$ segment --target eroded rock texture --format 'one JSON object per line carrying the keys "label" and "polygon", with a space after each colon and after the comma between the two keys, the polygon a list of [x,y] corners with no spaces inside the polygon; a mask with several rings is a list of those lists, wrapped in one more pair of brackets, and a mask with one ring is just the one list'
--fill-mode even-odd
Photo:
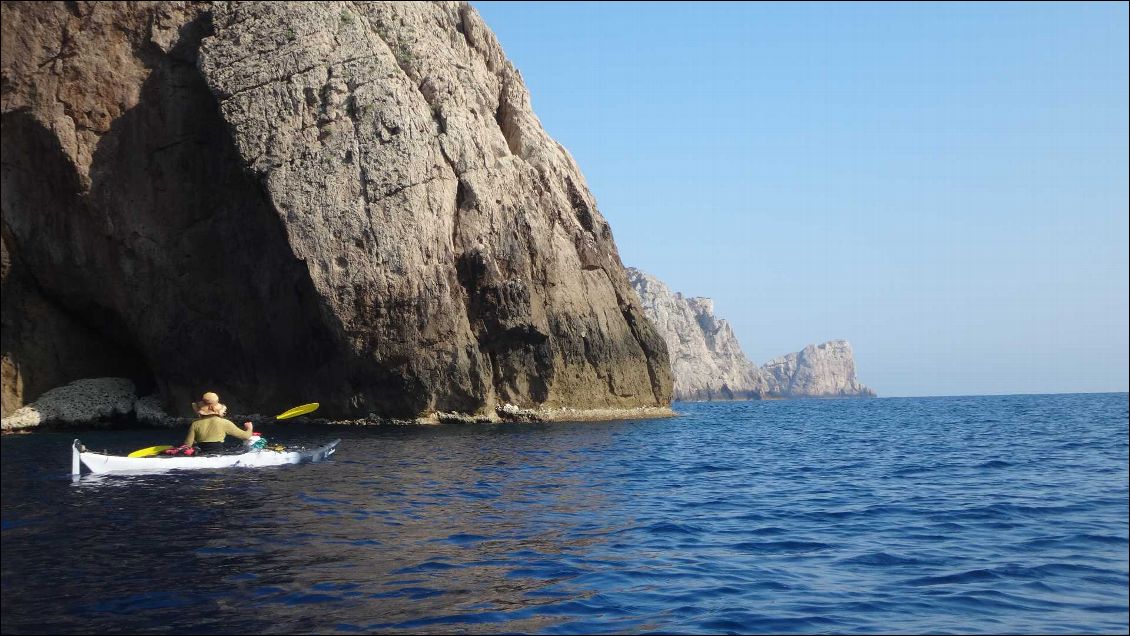
{"label": "eroded rock texture", "polygon": [[[520,76],[474,10],[464,3],[241,2],[157,3],[5,3],[3,10],[3,181],[5,413],[50,387],[78,377],[113,374],[155,384],[174,410],[204,389],[218,390],[232,409],[251,411],[318,399],[329,417],[381,413],[401,417],[438,411],[487,412],[506,402],[526,408],[620,408],[667,405],[672,391],[666,348],[632,293],[608,228],[570,155],[541,129]],[[44,328],[69,335],[61,339],[34,336]]]}
{"label": "eroded rock texture", "polygon": [[809,345],[799,352],[788,354],[771,360],[761,367],[761,372],[768,385],[768,393],[775,396],[794,397],[875,397],[875,392],[857,380],[852,346],[845,340],[835,340],[816,345]]}
{"label": "eroded rock texture", "polygon": [[728,322],[714,316],[711,299],[698,297],[686,298],[681,293],[673,292],[660,280],[638,269],[628,268],[629,280],[641,299],[645,312],[666,340],[674,377],[674,398],[680,400],[699,401],[743,399],[759,399],[768,392],[768,386],[757,369],[744,354]]}
{"label": "eroded rock texture", "polygon": [[677,292],[673,292],[661,281],[636,268],[628,268],[628,275],[633,288],[640,297],[644,310],[666,341],[673,369],[675,399],[693,401],[744,399],[759,399],[767,397],[871,397],[876,394],[857,380],[852,347],[847,341],[837,340],[818,345],[808,345],[802,351],[775,358],[758,369],[744,354],[728,321],[715,317],[713,303],[709,298],[694,297],[688,298]]}

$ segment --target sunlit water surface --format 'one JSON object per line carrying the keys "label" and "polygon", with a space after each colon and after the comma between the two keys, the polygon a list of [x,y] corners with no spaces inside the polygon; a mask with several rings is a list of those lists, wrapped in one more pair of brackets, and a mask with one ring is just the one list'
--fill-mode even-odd
{"label": "sunlit water surface", "polygon": [[[274,424],[266,433],[273,441],[312,445],[343,437],[337,456],[325,464],[70,480],[70,441],[77,434],[56,432],[2,438],[2,626],[4,633],[57,632],[239,633],[244,632],[687,632],[1123,632],[1128,627],[1128,395],[1077,395],[677,404],[677,419],[609,423],[361,428]],[[81,432],[87,447],[121,452],[174,440],[158,430]]]}

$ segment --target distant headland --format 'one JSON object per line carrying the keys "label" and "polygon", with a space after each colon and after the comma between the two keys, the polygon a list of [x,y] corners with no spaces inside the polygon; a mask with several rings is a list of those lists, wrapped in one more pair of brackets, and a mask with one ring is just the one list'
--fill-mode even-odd
{"label": "distant headland", "polygon": [[874,397],[877,393],[857,380],[851,344],[844,340],[835,340],[816,345],[809,345],[800,351],[775,358],[758,368],[745,356],[729,323],[715,316],[712,302],[709,298],[687,297],[672,291],[660,280],[636,268],[628,268],[629,281],[639,296],[645,312],[666,341],[674,375],[674,399],[689,401],[813,397]]}

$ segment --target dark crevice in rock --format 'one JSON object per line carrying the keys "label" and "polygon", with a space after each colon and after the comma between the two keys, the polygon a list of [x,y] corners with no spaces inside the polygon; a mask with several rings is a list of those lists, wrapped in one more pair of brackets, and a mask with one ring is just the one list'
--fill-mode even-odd
{"label": "dark crevice in rock", "polygon": [[[216,97],[222,103],[228,101],[232,98],[251,91],[273,84],[289,82],[295,77],[326,65],[319,63],[311,65],[290,73],[272,77],[257,83],[240,87],[235,90]],[[353,57],[333,62],[327,69],[331,77],[335,69],[339,69],[346,64],[376,57],[376,54]]]}
{"label": "dark crevice in rock", "polygon": [[653,330],[645,330],[639,321],[647,321],[635,311],[628,307],[621,300],[621,312],[625,321],[644,354],[646,361],[646,365],[653,396],[657,405],[665,404],[667,400],[663,382],[661,380],[665,373],[661,377],[661,371],[658,366],[660,361],[667,362],[666,347]]}
{"label": "dark crevice in rock", "polygon": [[506,84],[508,80],[500,75],[499,79],[500,83],[498,99],[498,105],[494,114],[495,120],[504,138],[511,153],[516,156],[521,156],[521,147],[519,127],[516,121],[516,115],[506,96]]}
{"label": "dark crevice in rock", "polygon": [[472,29],[468,25],[471,8],[468,4],[461,4],[458,10],[458,19],[455,25],[456,30],[463,37],[464,41],[470,50],[482,54],[471,40],[467,33]]}
{"label": "dark crevice in rock", "polygon": [[[664,379],[668,378],[670,366],[666,344],[646,317],[625,296],[609,272],[602,268],[610,283],[615,290],[619,310],[632,335],[646,359],[646,366],[654,399],[657,406],[668,403],[669,393],[665,387]],[[666,368],[660,368],[661,363]]]}
{"label": "dark crevice in rock", "polygon": [[529,289],[519,280],[500,280],[488,256],[478,249],[461,253],[456,264],[459,282],[467,293],[467,315],[474,331],[481,351],[490,358],[493,370],[493,382],[496,395],[509,402],[527,402],[541,403],[547,400],[554,373],[552,350],[548,335],[528,322],[530,299]]}
{"label": "dark crevice in rock", "polygon": [[461,232],[463,214],[472,212],[477,203],[471,185],[460,179],[457,185],[454,206],[454,215],[452,220],[451,249],[456,258],[455,269],[455,282],[459,287],[465,315],[472,330],[476,332],[476,351],[486,359],[486,375],[472,374],[472,384],[475,394],[465,396],[465,402],[460,409],[465,412],[476,412],[493,402],[495,394],[494,381],[497,366],[490,349],[484,345],[476,329],[476,324],[472,317],[476,300],[476,285],[482,274],[477,268],[473,258],[464,254]]}
{"label": "dark crevice in rock", "polygon": [[586,231],[595,236],[594,227],[594,219],[593,212],[590,206],[571,177],[566,177],[565,182],[569,201],[576,216],[581,225]]}
{"label": "dark crevice in rock", "polygon": [[455,197],[454,214],[452,226],[451,242],[452,252],[458,254],[462,250],[461,231],[462,216],[465,210],[470,211],[476,204],[475,196],[471,187],[465,180],[459,179],[457,186]]}

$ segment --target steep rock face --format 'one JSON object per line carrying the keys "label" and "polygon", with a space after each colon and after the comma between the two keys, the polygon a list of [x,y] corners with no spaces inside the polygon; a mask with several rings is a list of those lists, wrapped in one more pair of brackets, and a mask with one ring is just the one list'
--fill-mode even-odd
{"label": "steep rock face", "polygon": [[628,268],[629,281],[641,299],[645,312],[665,339],[674,375],[674,399],[692,401],[701,400],[758,399],[769,389],[765,381],[743,352],[728,322],[714,317],[712,300],[705,298],[685,298],[682,294],[672,291],[661,281],[635,268]]}
{"label": "steep rock face", "polygon": [[628,268],[628,275],[633,288],[640,297],[644,310],[666,341],[673,369],[675,399],[693,401],[728,399],[760,399],[764,397],[870,397],[875,395],[874,391],[860,383],[856,377],[853,353],[849,342],[839,340],[805,347],[802,351],[777,358],[758,368],[745,356],[728,322],[715,316],[713,302],[705,297],[685,298],[682,294],[672,291],[661,281],[635,268]]}
{"label": "steep rock face", "polygon": [[[4,280],[5,368],[23,379],[23,393],[8,402],[10,407],[35,399],[42,390],[77,377],[124,375],[158,387],[173,404],[183,405],[204,386],[220,387],[239,403],[286,403],[320,384],[302,381],[298,374],[333,377],[327,364],[335,348],[303,266],[289,251],[282,228],[256,182],[246,174],[211,94],[196,68],[196,47],[209,26],[201,6],[185,3],[8,3],[3,9],[3,240],[12,262]],[[47,332],[38,327],[41,317],[53,325]],[[287,369],[295,375],[275,383]]]}
{"label": "steep rock face", "polygon": [[[569,154],[545,134],[533,113],[524,84],[474,10],[464,3],[79,3],[5,3],[3,15],[3,117],[4,361],[6,413],[47,386],[85,375],[120,375],[152,381],[174,408],[205,387],[219,391],[237,411],[317,398],[328,415],[383,414],[409,417],[435,411],[485,412],[506,401],[524,407],[622,408],[667,405],[672,390],[666,348],[631,292],[608,227]],[[87,334],[62,344],[8,334],[27,327],[37,314],[50,315],[61,331]],[[110,359],[128,371],[90,372]]]}
{"label": "steep rock face", "polygon": [[775,396],[792,397],[875,397],[875,392],[858,381],[856,376],[853,352],[850,343],[844,340],[836,340],[817,345],[809,345],[799,352],[772,359],[760,368],[768,386],[768,393]]}

